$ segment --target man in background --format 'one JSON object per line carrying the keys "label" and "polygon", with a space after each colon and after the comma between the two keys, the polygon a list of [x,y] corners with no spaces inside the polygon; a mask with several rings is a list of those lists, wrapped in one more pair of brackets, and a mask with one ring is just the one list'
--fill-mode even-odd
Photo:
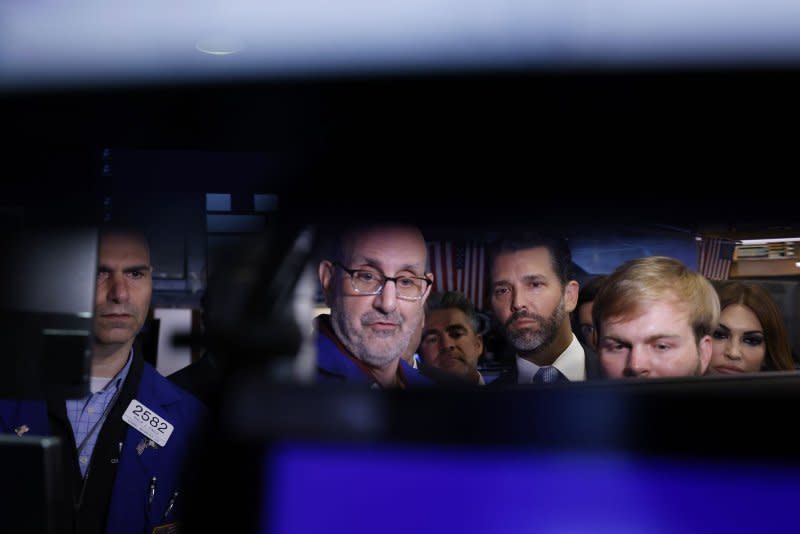
{"label": "man in background", "polygon": [[471,384],[484,385],[484,380],[477,368],[478,362],[484,350],[483,338],[478,333],[478,324],[477,315],[471,302],[463,293],[452,291],[431,294],[426,303],[426,316],[420,346],[420,353],[425,367],[438,368]]}
{"label": "man in background", "polygon": [[601,275],[593,278],[580,288],[576,309],[574,313],[574,321],[575,325],[573,329],[576,335],[583,344],[589,347],[596,353],[597,351],[597,341],[592,317],[593,301],[607,276]]}
{"label": "man in background", "polygon": [[628,261],[616,269],[603,284],[594,301],[593,316],[597,331],[601,364],[610,378],[631,377],[652,378],[702,375],[708,367],[712,351],[712,334],[720,316],[719,298],[711,283],[702,275],[691,270],[677,259],[661,256],[651,256]]}

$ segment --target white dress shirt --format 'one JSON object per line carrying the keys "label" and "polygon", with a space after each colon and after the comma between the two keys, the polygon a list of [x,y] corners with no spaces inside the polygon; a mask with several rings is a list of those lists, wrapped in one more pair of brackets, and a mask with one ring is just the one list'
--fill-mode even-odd
{"label": "white dress shirt", "polygon": [[[570,381],[582,381],[586,380],[585,360],[585,354],[583,348],[573,333],[572,340],[567,349],[554,361],[553,366]],[[516,362],[519,384],[529,384],[533,382],[533,378],[541,366],[522,358],[517,355]]]}

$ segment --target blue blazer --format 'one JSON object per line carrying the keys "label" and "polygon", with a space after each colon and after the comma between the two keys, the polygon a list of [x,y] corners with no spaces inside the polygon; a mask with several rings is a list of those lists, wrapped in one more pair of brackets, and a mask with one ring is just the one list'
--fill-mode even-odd
{"label": "blue blazer", "polygon": [[[347,383],[369,385],[371,382],[361,369],[347,356],[342,353],[333,341],[323,334],[316,332],[317,340],[316,344],[317,352],[317,383]],[[407,364],[401,357],[400,364],[402,366],[406,384],[409,388],[434,385],[432,381]]]}
{"label": "blue blazer", "polygon": [[[163,517],[173,493],[182,490],[180,486],[182,471],[205,413],[205,409],[201,402],[171,383],[145,362],[141,378],[135,398],[171,423],[175,428],[164,448],[146,447],[140,456],[136,450],[144,435],[131,426],[127,427],[123,448],[115,476],[105,532],[111,534],[150,534],[155,526],[173,522],[180,518],[181,500],[179,495],[170,513],[165,519]],[[0,432],[12,433],[23,424],[29,427],[27,435],[49,435],[47,405],[45,400],[13,401],[0,399]],[[148,493],[152,477],[156,477],[156,492],[152,505],[148,506]]]}

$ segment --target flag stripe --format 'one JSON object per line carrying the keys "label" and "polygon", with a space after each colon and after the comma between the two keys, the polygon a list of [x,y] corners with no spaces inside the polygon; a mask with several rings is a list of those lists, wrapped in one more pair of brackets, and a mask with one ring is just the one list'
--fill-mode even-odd
{"label": "flag stripe", "polygon": [[478,275],[477,303],[478,310],[483,310],[484,287],[485,275],[485,251],[484,247],[480,247],[479,250]]}
{"label": "flag stripe", "polygon": [[428,243],[429,267],[430,272],[433,273],[434,282],[431,289],[433,291],[439,291],[441,286],[443,273],[442,268],[441,244],[437,242],[431,242],[433,243]]}
{"label": "flag stripe", "polygon": [[701,239],[699,246],[698,271],[711,280],[724,280],[728,279],[732,262],[730,242],[715,238],[704,238]]}
{"label": "flag stripe", "polygon": [[430,270],[436,275],[432,291],[458,291],[464,293],[479,310],[483,309],[483,295],[485,284],[484,278],[486,273],[485,258],[485,247],[477,242],[462,242],[443,241],[428,243]]}
{"label": "flag stripe", "polygon": [[443,291],[452,290],[453,286],[453,271],[452,242],[445,242],[444,250],[445,248],[444,260],[445,278],[442,279],[445,283],[444,287],[441,290]]}
{"label": "flag stripe", "polygon": [[478,301],[478,287],[479,261],[479,248],[476,244],[472,252],[473,256],[472,273],[472,286],[471,291],[473,302],[477,307]]}

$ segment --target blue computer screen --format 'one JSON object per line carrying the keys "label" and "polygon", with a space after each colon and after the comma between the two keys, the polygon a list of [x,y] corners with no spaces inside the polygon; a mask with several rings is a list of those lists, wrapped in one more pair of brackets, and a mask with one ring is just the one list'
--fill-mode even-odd
{"label": "blue computer screen", "polygon": [[319,532],[422,533],[516,533],[521,532],[562,533],[781,532],[798,530],[794,511],[800,499],[800,467],[749,460],[663,457],[614,452],[560,452],[501,448],[483,449],[449,446],[327,445],[307,443],[284,443],[271,448],[265,466],[266,489],[261,508],[261,531],[276,534]]}

